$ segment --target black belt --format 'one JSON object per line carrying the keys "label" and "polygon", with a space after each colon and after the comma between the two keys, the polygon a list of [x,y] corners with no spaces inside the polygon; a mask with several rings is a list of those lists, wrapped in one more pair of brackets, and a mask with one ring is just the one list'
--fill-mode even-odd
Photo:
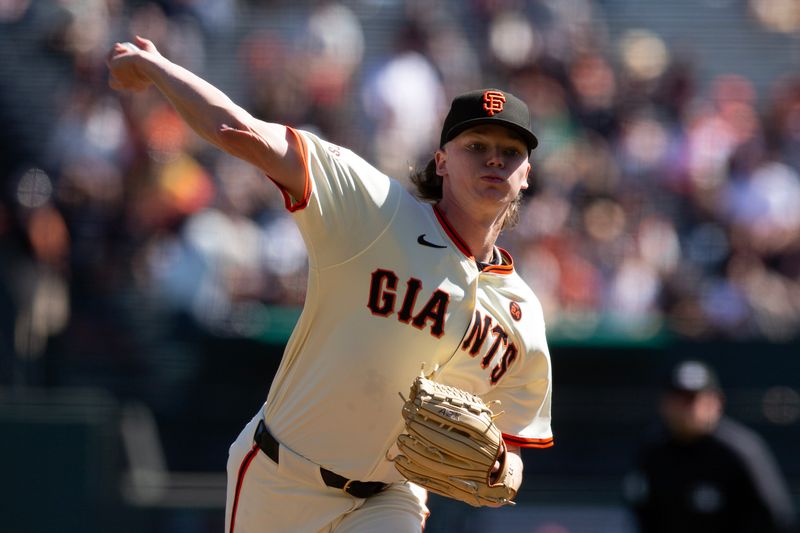
{"label": "black belt", "polygon": [[[366,482],[350,480],[320,466],[320,473],[323,480],[327,486],[339,489],[357,498],[367,498],[384,490],[388,485],[384,483],[371,481]],[[254,437],[254,441],[265,454],[278,465],[279,462],[279,443],[269,431],[262,419],[258,424]]]}

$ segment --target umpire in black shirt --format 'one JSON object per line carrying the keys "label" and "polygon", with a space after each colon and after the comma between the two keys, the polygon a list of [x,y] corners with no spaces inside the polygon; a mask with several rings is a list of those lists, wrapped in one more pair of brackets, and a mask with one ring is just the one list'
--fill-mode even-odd
{"label": "umpire in black shirt", "polygon": [[684,361],[673,369],[661,398],[660,409],[663,424],[658,436],[642,448],[635,471],[626,477],[624,491],[642,533],[786,533],[795,531],[795,518],[792,500],[780,471],[771,453],[761,438],[752,431],[724,416],[724,397],[714,371],[701,361]]}

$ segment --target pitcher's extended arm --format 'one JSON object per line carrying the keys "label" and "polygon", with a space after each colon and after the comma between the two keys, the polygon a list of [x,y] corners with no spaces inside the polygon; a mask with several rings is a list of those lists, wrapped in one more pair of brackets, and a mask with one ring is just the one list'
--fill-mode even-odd
{"label": "pitcher's extended arm", "polygon": [[199,135],[224,151],[249,162],[261,169],[295,198],[302,198],[305,183],[304,168],[299,149],[294,138],[283,125],[261,121],[237,105],[221,91],[195,74],[163,57],[151,41],[137,36],[133,47],[128,43],[116,43],[110,51],[107,62],[111,76],[109,83],[115,90],[141,91],[153,85],[163,94],[191,128]]}

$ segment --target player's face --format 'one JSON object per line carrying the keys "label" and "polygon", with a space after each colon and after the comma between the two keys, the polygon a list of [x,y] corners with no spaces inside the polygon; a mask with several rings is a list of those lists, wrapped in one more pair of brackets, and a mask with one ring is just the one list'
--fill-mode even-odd
{"label": "player's face", "polygon": [[499,125],[492,124],[474,127],[463,132],[449,142],[435,154],[437,174],[443,177],[443,188],[442,207],[453,207],[480,217],[496,216],[515,200],[520,191],[528,187],[528,174],[530,170],[527,147],[524,141],[510,129]]}
{"label": "player's face", "polygon": [[709,433],[714,430],[722,413],[722,400],[719,394],[712,392],[688,393],[671,392],[664,395],[661,402],[661,411],[665,422],[676,437],[690,440]]}

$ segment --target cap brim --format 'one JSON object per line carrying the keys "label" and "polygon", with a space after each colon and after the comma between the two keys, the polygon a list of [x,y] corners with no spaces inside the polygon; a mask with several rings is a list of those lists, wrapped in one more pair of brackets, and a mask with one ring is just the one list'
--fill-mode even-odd
{"label": "cap brim", "polygon": [[483,117],[465,121],[450,129],[445,136],[446,142],[448,142],[467,129],[483,124],[495,124],[504,126],[516,132],[527,144],[529,151],[535,149],[538,145],[538,139],[531,131],[513,122],[495,117]]}

